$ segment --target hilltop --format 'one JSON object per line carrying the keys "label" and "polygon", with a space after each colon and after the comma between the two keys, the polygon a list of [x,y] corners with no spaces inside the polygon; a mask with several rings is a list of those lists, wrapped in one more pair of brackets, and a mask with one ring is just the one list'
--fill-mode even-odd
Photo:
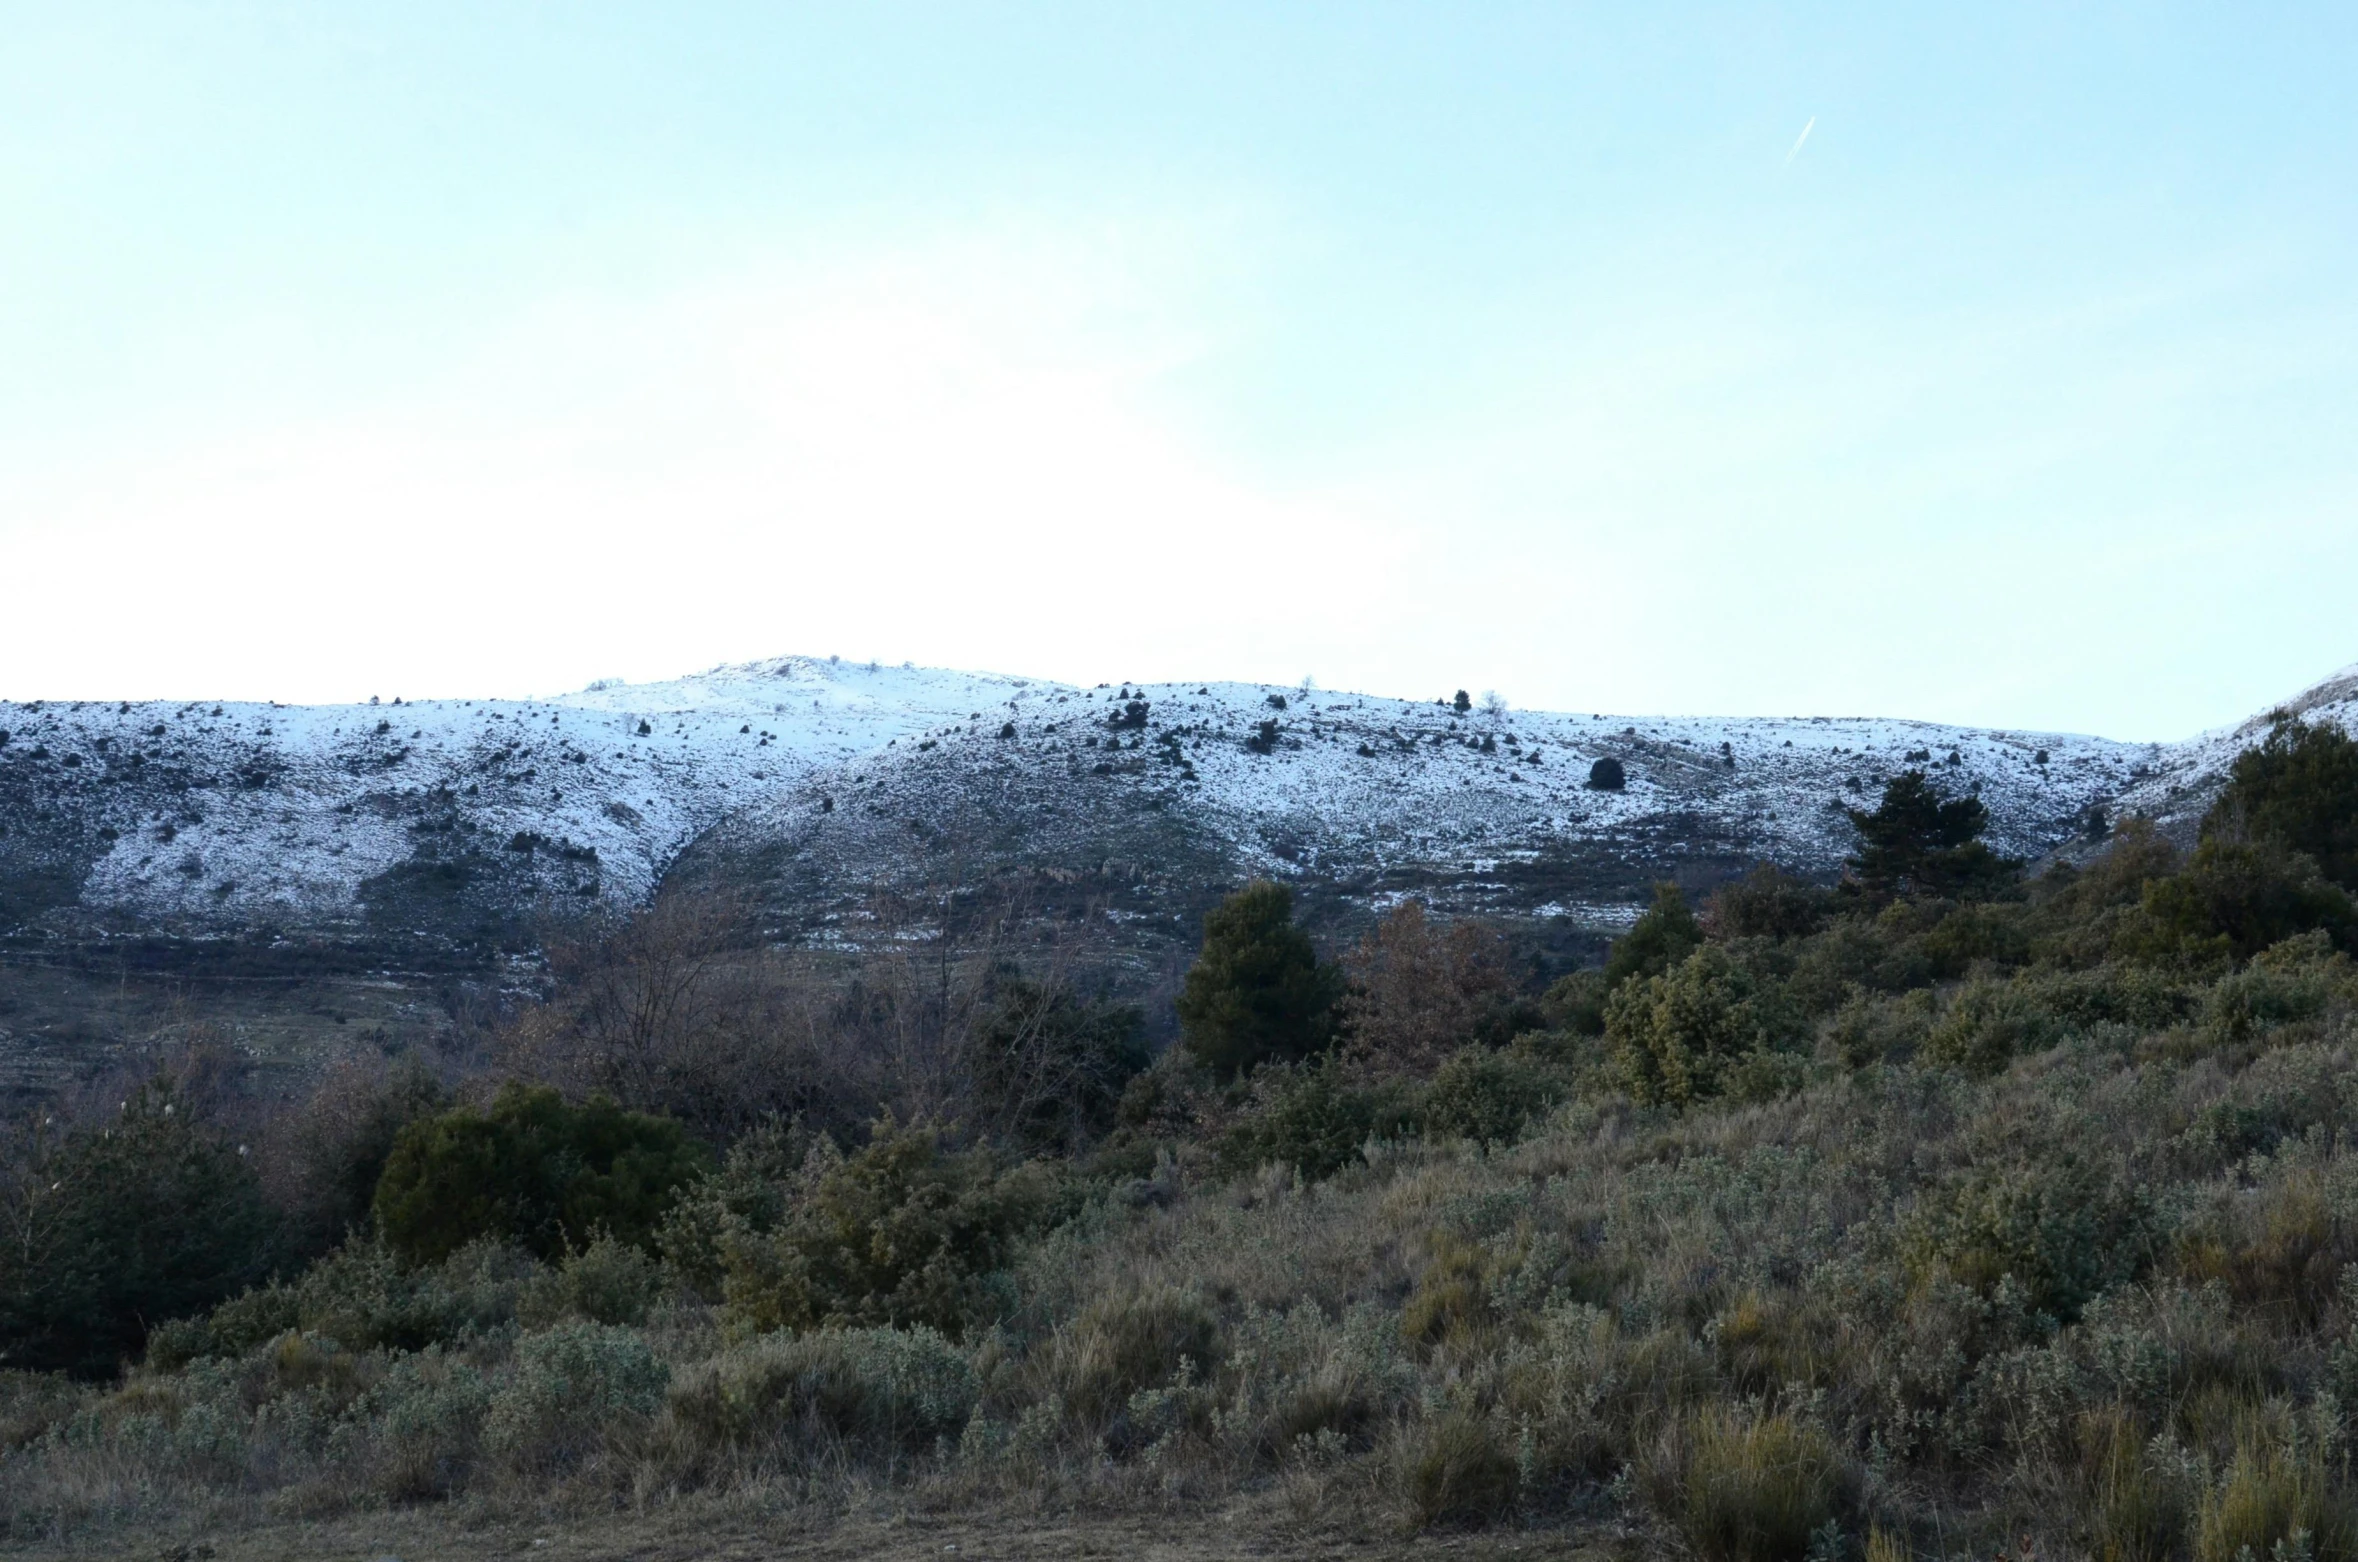
{"label": "hilltop", "polygon": [[[18,974],[0,1028],[1,1071],[30,1078],[59,1068],[66,1053],[193,1013],[229,1026],[262,1053],[302,1054],[347,1020],[391,1041],[443,1025],[452,978],[495,979],[531,956],[551,919],[642,903],[669,881],[750,896],[772,942],[824,947],[923,930],[954,902],[983,897],[1044,925],[1094,906],[1129,939],[1128,965],[1140,983],[1168,982],[1217,895],[1254,875],[1293,883],[1312,927],[1346,937],[1402,895],[1520,925],[1563,962],[1593,956],[1666,878],[1697,894],[1765,859],[1822,882],[1836,874],[1853,838],[1842,807],[1872,801],[1888,777],[1912,767],[1988,806],[1992,846],[2023,859],[2084,850],[2114,817],[2143,812],[2183,834],[2266,717],[2171,745],[1868,717],[1720,718],[1558,713],[1236,682],[1070,686],[1034,678],[787,656],[648,685],[605,681],[555,698],[395,700],[340,706],[141,701],[0,703],[0,947]],[[2358,669],[2298,695],[2283,708],[2350,723]],[[1599,761],[1620,767],[1619,790],[1591,785]]]}

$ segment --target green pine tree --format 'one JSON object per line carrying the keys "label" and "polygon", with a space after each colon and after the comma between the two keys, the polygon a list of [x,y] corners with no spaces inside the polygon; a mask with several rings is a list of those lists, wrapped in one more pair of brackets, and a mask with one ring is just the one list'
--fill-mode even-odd
{"label": "green pine tree", "polygon": [[1987,809],[1976,797],[1944,799],[1920,771],[1908,771],[1888,781],[1880,806],[1872,812],[1844,809],[1860,838],[1859,853],[1848,861],[1855,887],[1877,901],[1903,897],[1966,898],[1988,894],[2013,881],[2019,866],[1994,854],[1979,838],[1987,823]]}
{"label": "green pine tree", "polygon": [[1293,924],[1293,896],[1284,886],[1261,880],[1235,893],[1207,916],[1204,946],[1184,982],[1177,1006],[1186,1044],[1195,1059],[1227,1076],[1237,1076],[1268,1060],[1299,1060],[1323,1049],[1331,1039],[1341,983],[1335,967],[1320,963],[1308,935]]}
{"label": "green pine tree", "polygon": [[105,1376],[138,1353],[149,1327],[203,1312],[266,1275],[273,1253],[273,1222],[248,1156],[192,1121],[166,1084],[152,1084],[131,1097],[104,1128],[84,1128],[57,1142],[35,1142],[27,1162],[0,1183],[0,1369],[60,1370],[88,1377]]}
{"label": "green pine tree", "polygon": [[2280,716],[2263,742],[2239,755],[2232,766],[2229,783],[2203,823],[2206,839],[2250,837],[2272,840],[2313,859],[2325,877],[2347,888],[2358,889],[2358,742],[2338,728]]}

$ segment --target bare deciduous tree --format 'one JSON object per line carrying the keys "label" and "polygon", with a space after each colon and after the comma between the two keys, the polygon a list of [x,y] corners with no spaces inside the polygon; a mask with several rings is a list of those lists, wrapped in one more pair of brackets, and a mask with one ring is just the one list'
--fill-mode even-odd
{"label": "bare deciduous tree", "polygon": [[1351,984],[1342,1004],[1348,1055],[1371,1071],[1384,1075],[1421,1076],[1430,1074],[1448,1055],[1471,1040],[1487,1011],[1513,996],[1515,988],[1506,938],[1496,927],[1475,919],[1435,922],[1419,902],[1407,899],[1390,912],[1343,959]]}

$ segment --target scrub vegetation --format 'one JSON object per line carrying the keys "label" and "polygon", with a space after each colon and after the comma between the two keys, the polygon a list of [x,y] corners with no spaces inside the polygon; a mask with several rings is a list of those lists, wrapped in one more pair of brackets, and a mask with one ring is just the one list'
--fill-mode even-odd
{"label": "scrub vegetation", "polygon": [[0,1173],[0,1533],[25,1542],[425,1506],[643,1513],[713,1498],[775,1509],[1076,1514],[1252,1507],[1311,1530],[1543,1530],[1721,1561],[2042,1555],[2227,1562],[2358,1557],[2358,1072],[2358,743],[2288,721],[2238,766],[2191,851],[2131,818],[2085,866],[2026,870],[1983,845],[1980,805],[1910,771],[1853,814],[1859,848],[1842,883],[1810,883],[1766,864],[1695,903],[1666,886],[1599,967],[1537,983],[1506,932],[1403,903],[1352,948],[1316,949],[1281,885],[1248,885],[1209,918],[1202,956],[1176,995],[1179,1042],[1150,1056],[1147,1013],[1106,1000],[1083,958],[1018,964],[987,943],[757,979],[729,951],[742,919],[671,900],[554,951],[552,987],[470,1055],[349,1067],[273,1114],[186,1059],[9,1129]]}

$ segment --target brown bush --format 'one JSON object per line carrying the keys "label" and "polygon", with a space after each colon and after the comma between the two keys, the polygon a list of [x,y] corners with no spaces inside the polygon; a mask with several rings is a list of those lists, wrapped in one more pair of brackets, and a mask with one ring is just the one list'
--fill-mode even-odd
{"label": "brown bush", "polygon": [[1377,1073],[1397,1077],[1426,1077],[1475,1036],[1484,1021],[1511,1002],[1516,990],[1506,938],[1494,925],[1470,918],[1440,923],[1428,917],[1421,903],[1409,899],[1390,912],[1343,959],[1351,985],[1341,1004],[1349,1055]]}

